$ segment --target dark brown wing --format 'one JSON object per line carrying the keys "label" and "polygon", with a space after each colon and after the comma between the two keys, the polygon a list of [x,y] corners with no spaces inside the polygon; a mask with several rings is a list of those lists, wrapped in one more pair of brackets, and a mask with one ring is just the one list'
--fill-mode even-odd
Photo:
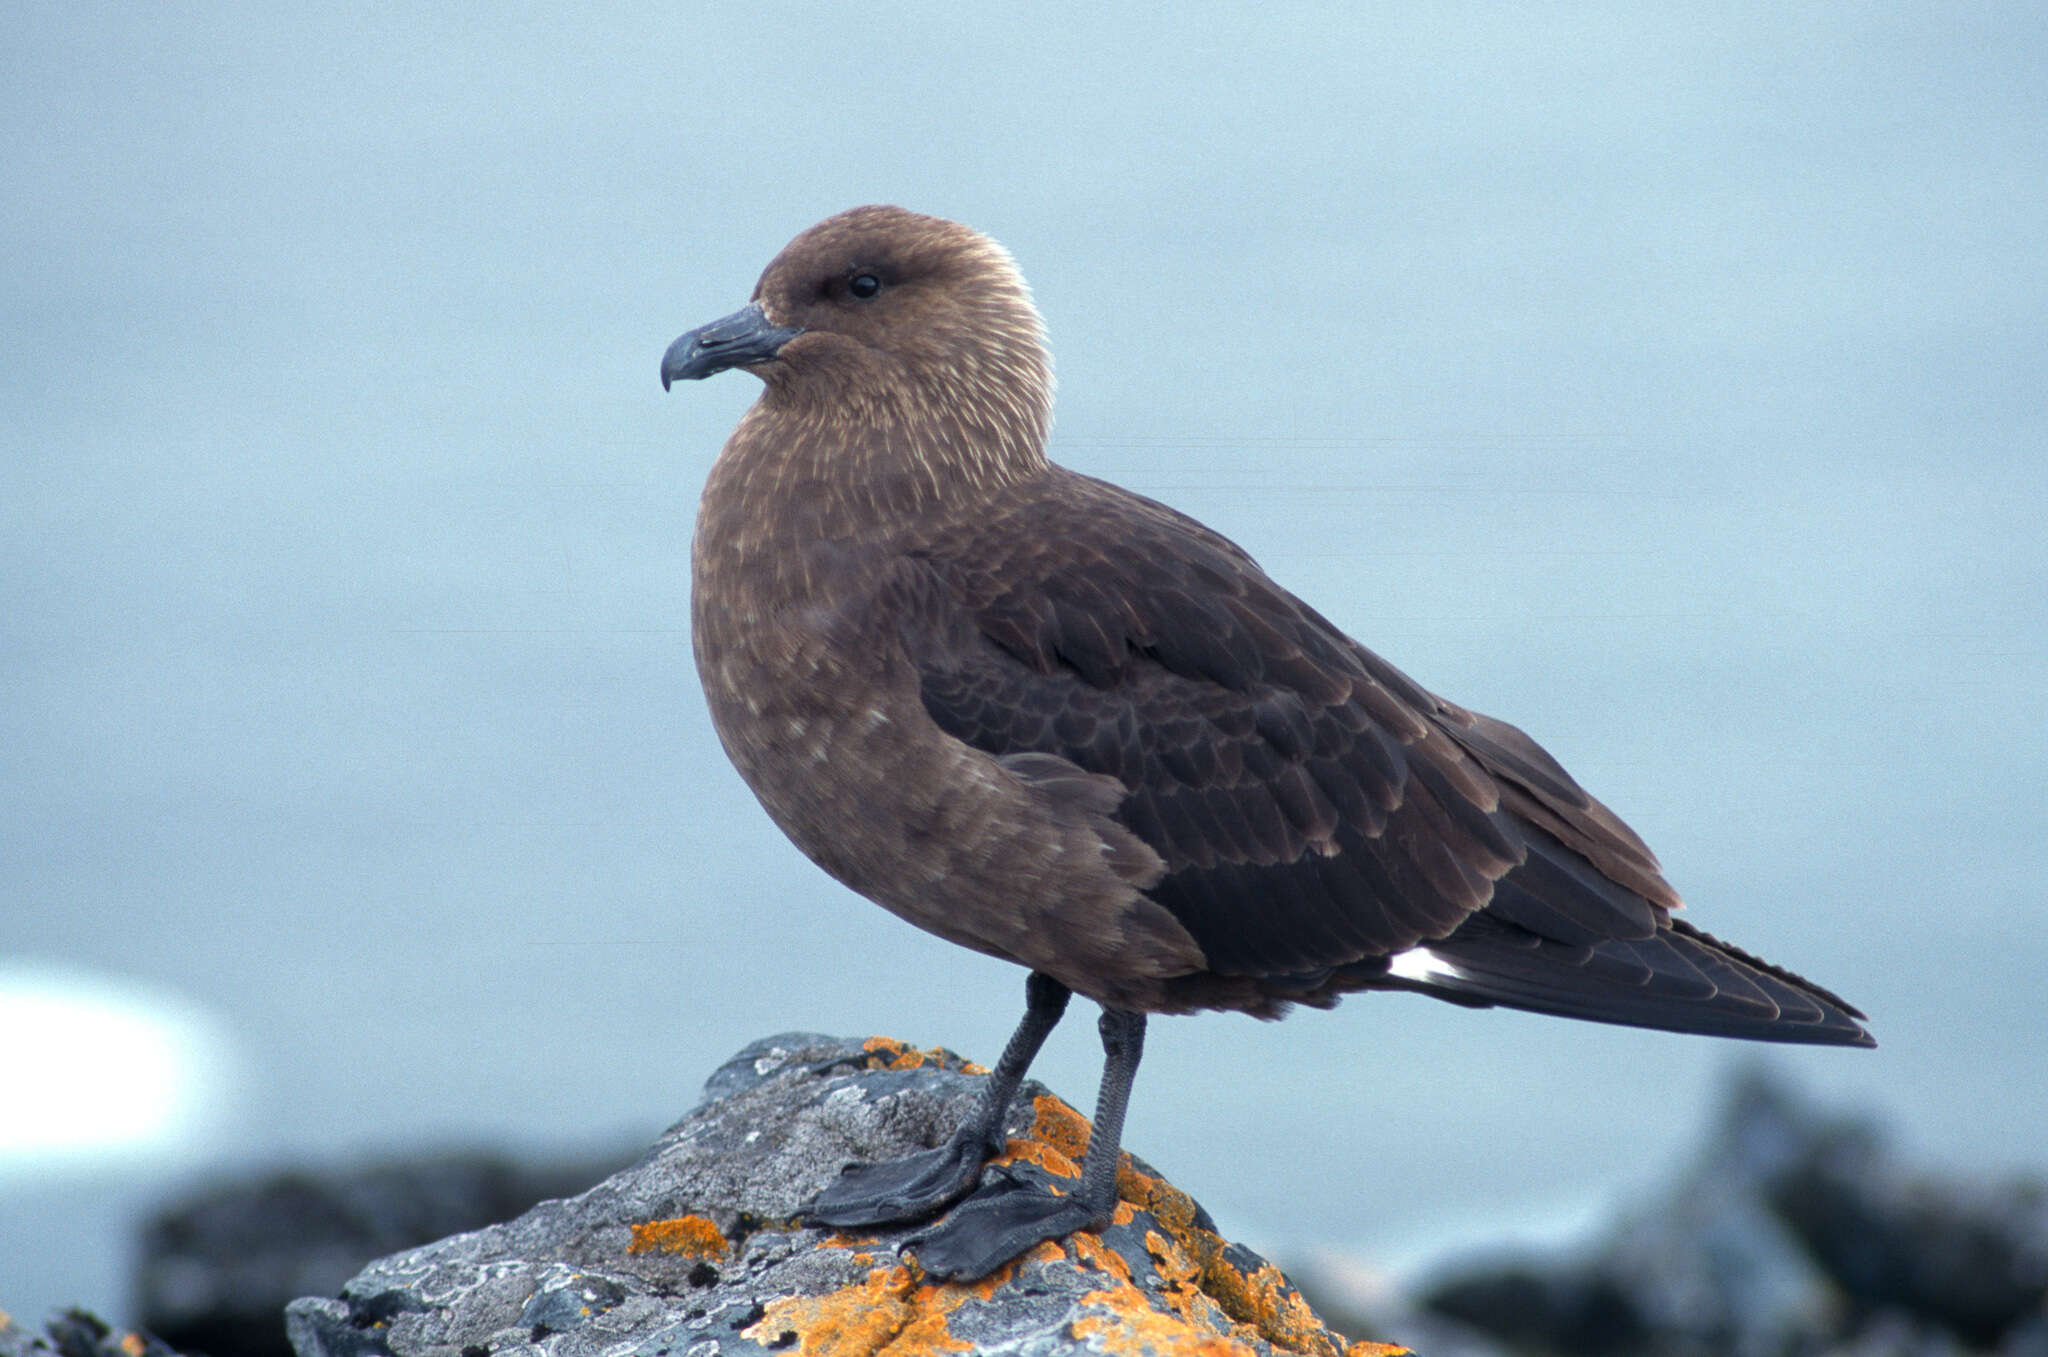
{"label": "dark brown wing", "polygon": [[1677,899],[1642,842],[1520,730],[1438,700],[1276,585],[1231,543],[1172,510],[1089,478],[1062,473],[1043,491],[916,553],[929,587],[908,647],[919,669],[924,707],[947,733],[993,755],[1049,754],[1119,780],[1129,792],[1115,814],[1165,860],[1167,875],[1148,891],[1194,936],[1215,974],[1256,978],[1268,995],[1322,1003],[1346,989],[1402,986],[1467,1003],[1500,1003],[1606,1021],[1787,1040],[1867,1041],[1838,1000],[1669,922]]}

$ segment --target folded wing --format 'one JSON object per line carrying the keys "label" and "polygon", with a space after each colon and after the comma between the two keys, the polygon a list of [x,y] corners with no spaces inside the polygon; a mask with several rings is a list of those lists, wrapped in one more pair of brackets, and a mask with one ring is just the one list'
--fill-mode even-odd
{"label": "folded wing", "polygon": [[1500,1004],[1592,1020],[1768,1040],[1870,1045],[1853,1009],[1829,993],[1670,918],[1680,902],[1642,841],[1519,729],[1437,699],[1276,585],[1230,542],[1160,504],[1071,474],[1059,495],[1037,495],[920,551],[905,569],[918,597],[904,644],[918,670],[924,707],[945,732],[994,756],[1045,755],[1115,778],[1128,790],[1115,816],[1163,857],[1167,874],[1148,892],[1189,930],[1216,976],[1251,977],[1273,999],[1325,1004],[1349,989],[1408,988],[1465,1004]]}

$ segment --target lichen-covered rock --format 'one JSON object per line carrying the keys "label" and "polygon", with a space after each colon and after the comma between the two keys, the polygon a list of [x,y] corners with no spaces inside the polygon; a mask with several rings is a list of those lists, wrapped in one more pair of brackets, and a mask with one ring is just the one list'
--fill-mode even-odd
{"label": "lichen-covered rock", "polygon": [[[339,1299],[299,1299],[288,1310],[288,1328],[299,1357],[690,1357],[765,1351],[844,1354],[891,1352],[1303,1353],[1347,1357],[1400,1350],[1347,1341],[1325,1328],[1276,1268],[1216,1234],[1206,1212],[1136,1159],[1126,1161],[1116,1219],[1105,1231],[1041,1245],[982,1281],[932,1284],[895,1247],[916,1231],[843,1234],[797,1225],[796,1211],[846,1165],[936,1145],[957,1125],[975,1097],[982,1071],[945,1051],[918,1051],[894,1042],[791,1034],[752,1044],[711,1076],[703,1103],[637,1164],[573,1198],[543,1203],[517,1219],[383,1259],[350,1280]],[[1008,1151],[990,1170],[1058,1184],[1076,1178],[1088,1122],[1038,1085],[1028,1085],[1013,1110]]]}

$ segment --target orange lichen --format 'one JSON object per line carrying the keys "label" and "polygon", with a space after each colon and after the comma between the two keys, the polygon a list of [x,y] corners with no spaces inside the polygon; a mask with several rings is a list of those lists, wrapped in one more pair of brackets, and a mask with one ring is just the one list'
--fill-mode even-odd
{"label": "orange lichen", "polygon": [[[1154,1231],[1147,1232],[1147,1251],[1164,1286],[1150,1294],[1142,1293],[1129,1284],[1127,1267],[1120,1286],[1091,1293],[1083,1300],[1102,1305],[1132,1320],[1135,1327],[1148,1335],[1155,1333],[1159,1320],[1166,1319],[1186,1332],[1202,1335],[1219,1335],[1231,1351],[1245,1351],[1245,1344],[1257,1334],[1253,1328],[1233,1320],[1214,1299],[1201,1289],[1201,1266],[1173,1241]],[[1152,1312],[1152,1316],[1139,1321],[1140,1308]]]}
{"label": "orange lichen", "polygon": [[877,1035],[864,1040],[862,1049],[869,1054],[868,1068],[898,1070],[918,1068],[928,1064],[941,1068],[951,1068],[970,1075],[986,1075],[987,1068],[970,1061],[966,1061],[939,1047],[921,1050],[896,1039]]}
{"label": "orange lichen", "polygon": [[864,1357],[888,1347],[904,1353],[969,1351],[973,1345],[952,1335],[948,1326],[952,1311],[975,1293],[968,1287],[941,1287],[913,1282],[909,1268],[897,1265],[873,1269],[862,1282],[824,1295],[789,1297],[767,1302],[763,1319],[743,1331],[743,1336],[763,1345],[826,1357]]}
{"label": "orange lichen", "polygon": [[1088,1120],[1061,1099],[1051,1095],[1040,1095],[1034,1099],[1034,1122],[1028,1134],[1030,1138],[1043,1142],[1078,1164],[1084,1159],[1092,1129]]}
{"label": "orange lichen", "polygon": [[[903,1357],[971,1350],[972,1344],[952,1333],[952,1318],[964,1303],[994,1299],[1027,1264],[1054,1262],[1064,1257],[1101,1278],[1101,1287],[1081,1298],[1086,1311],[1074,1320],[1072,1334],[1109,1353],[1170,1352],[1205,1357],[1241,1357],[1260,1339],[1274,1348],[1308,1357],[1390,1357],[1404,1350],[1369,1344],[1349,1344],[1323,1327],[1270,1264],[1247,1275],[1224,1260],[1225,1243],[1211,1232],[1189,1228],[1183,1238],[1149,1230],[1145,1242],[1164,1288],[1138,1286],[1128,1261],[1091,1231],[1040,1244],[984,1278],[968,1283],[933,1283],[913,1265],[873,1266],[860,1281],[823,1296],[784,1297],[766,1304],[763,1318],[745,1330],[745,1337],[767,1346],[826,1357],[864,1357],[885,1352]],[[856,1263],[871,1263],[881,1254],[833,1236],[819,1247],[848,1249]],[[1137,1208],[1119,1202],[1116,1221],[1128,1225]],[[1154,1197],[1171,1205],[1180,1194],[1153,1189]]]}
{"label": "orange lichen", "polygon": [[[867,1250],[880,1241],[876,1232],[834,1232],[818,1242],[818,1247],[854,1250]],[[871,1251],[855,1252],[855,1261],[865,1263],[873,1261],[874,1256]]]}
{"label": "orange lichen", "polygon": [[949,1326],[954,1312],[969,1299],[988,1299],[996,1287],[979,1285],[937,1285],[923,1282],[910,1296],[915,1316],[901,1329],[891,1344],[892,1351],[906,1355],[927,1352],[957,1352],[973,1350],[974,1344],[953,1334]]}
{"label": "orange lichen", "polygon": [[1256,1339],[1280,1350],[1315,1357],[1394,1357],[1407,1349],[1371,1343],[1351,1343],[1327,1329],[1270,1263],[1247,1275],[1223,1260],[1221,1239],[1205,1261],[1192,1257],[1177,1242],[1150,1230],[1146,1245],[1165,1287],[1149,1293],[1132,1285],[1122,1259],[1084,1233],[1071,1238],[1077,1258],[1092,1260],[1120,1278],[1120,1284],[1086,1294],[1081,1302],[1109,1311],[1075,1323],[1076,1336],[1096,1335],[1103,1351],[1172,1351],[1198,1354],[1245,1353]]}
{"label": "orange lichen", "polygon": [[1077,1232],[1064,1241],[1071,1249],[1076,1260],[1091,1264],[1112,1276],[1120,1285],[1119,1290],[1131,1288],[1133,1279],[1129,1262],[1114,1250],[1103,1243],[1097,1234],[1090,1232]]}
{"label": "orange lichen", "polygon": [[[745,1336],[766,1346],[829,1357],[865,1357],[885,1351],[903,1356],[971,1350],[949,1327],[954,1314],[965,1302],[992,1300],[1028,1264],[1058,1261],[1062,1256],[1101,1279],[1099,1288],[1085,1295],[1069,1330],[1075,1338],[1108,1353],[1169,1352],[1199,1357],[1246,1354],[1258,1343],[1305,1357],[1395,1357],[1406,1349],[1370,1343],[1349,1343],[1325,1327],[1275,1267],[1262,1263],[1249,1272],[1231,1261],[1227,1241],[1196,1223],[1201,1211],[1191,1198],[1156,1175],[1139,1171],[1126,1156],[1120,1166],[1115,1224],[1129,1225],[1141,1209],[1159,1226],[1146,1233],[1146,1247],[1162,1286],[1141,1287],[1133,1278],[1132,1263],[1090,1231],[1042,1243],[985,1277],[970,1283],[933,1283],[913,1264],[873,1266],[862,1280],[823,1296],[788,1297],[766,1303],[763,1319],[745,1330]],[[1091,1124],[1064,1101],[1048,1095],[1035,1098],[1031,1130],[1006,1144],[1004,1159],[1033,1163],[1055,1178],[1077,1177],[1088,1146]],[[956,1058],[941,1050],[920,1051],[886,1038],[873,1038],[865,1044],[872,1068],[958,1067]],[[845,1249],[862,1267],[875,1263],[874,1235],[830,1235],[819,1247]],[[645,1231],[680,1221],[635,1228],[636,1247]]]}
{"label": "orange lichen", "polygon": [[1267,1262],[1249,1274],[1223,1261],[1220,1253],[1203,1272],[1203,1287],[1232,1318],[1253,1327],[1270,1342],[1293,1351],[1335,1355],[1343,1351],[1340,1338],[1332,1334],[1274,1266]]}
{"label": "orange lichen", "polygon": [[133,1331],[128,1331],[121,1334],[118,1343],[122,1351],[130,1357],[139,1357],[148,1350],[148,1344],[141,1334]]}
{"label": "orange lichen", "polygon": [[659,1220],[632,1225],[628,1254],[640,1254],[656,1250],[696,1257],[724,1257],[730,1253],[730,1244],[715,1223],[700,1215],[687,1215],[679,1218]]}
{"label": "orange lichen", "polygon": [[891,1069],[907,1069],[920,1067],[927,1062],[925,1053],[894,1039],[874,1035],[863,1043],[863,1048],[871,1057],[868,1063],[870,1068]]}
{"label": "orange lichen", "polygon": [[[1181,1319],[1152,1310],[1119,1307],[1115,1313],[1098,1312],[1081,1316],[1070,1325],[1075,1338],[1103,1353],[1139,1357],[1164,1352],[1191,1357],[1242,1357],[1252,1350],[1245,1343],[1222,1335],[1191,1332]],[[1099,1299],[1097,1294],[1083,1297],[1083,1304]]]}
{"label": "orange lichen", "polygon": [[[1350,1343],[1328,1329],[1275,1267],[1265,1263],[1249,1274],[1227,1258],[1227,1240],[1195,1223],[1201,1211],[1192,1198],[1160,1177],[1136,1169],[1127,1155],[1119,1167],[1117,1224],[1128,1223],[1134,1210],[1146,1210],[1161,1228],[1147,1233],[1147,1246],[1166,1287],[1149,1296],[1131,1286],[1128,1264],[1091,1234],[1077,1234],[1066,1241],[1077,1260],[1092,1263],[1122,1283],[1086,1297],[1124,1317],[1129,1344],[1156,1347],[1167,1334],[1158,1325],[1180,1326],[1176,1346],[1187,1344],[1191,1335],[1229,1329],[1233,1334],[1219,1350],[1243,1350],[1235,1344],[1256,1337],[1280,1349],[1322,1357],[1367,1357],[1404,1352],[1402,1348],[1366,1343]],[[1084,1156],[1091,1128],[1088,1121],[1060,1098],[1039,1096],[1029,1141],[1012,1141],[1006,1149],[1010,1159],[1027,1159],[1065,1177]],[[1089,1332],[1107,1336],[1112,1320],[1090,1321]],[[1207,1351],[1205,1337],[1187,1351]]]}
{"label": "orange lichen", "polygon": [[1036,1139],[1009,1139],[1003,1152],[994,1162],[998,1164],[1025,1162],[1035,1164],[1051,1175],[1062,1178],[1077,1178],[1080,1173],[1079,1163],[1051,1145]]}
{"label": "orange lichen", "polygon": [[1165,1228],[1177,1235],[1197,1228],[1194,1223],[1201,1210],[1193,1198],[1162,1178],[1136,1171],[1126,1159],[1119,1176],[1118,1191],[1122,1199],[1149,1213]]}

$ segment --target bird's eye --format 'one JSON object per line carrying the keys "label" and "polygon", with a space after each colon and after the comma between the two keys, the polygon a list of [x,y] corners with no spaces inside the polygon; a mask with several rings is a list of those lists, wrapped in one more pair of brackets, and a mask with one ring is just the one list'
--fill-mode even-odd
{"label": "bird's eye", "polygon": [[847,283],[847,291],[854,298],[860,300],[871,299],[881,291],[883,286],[882,281],[875,274],[863,272],[852,276]]}

